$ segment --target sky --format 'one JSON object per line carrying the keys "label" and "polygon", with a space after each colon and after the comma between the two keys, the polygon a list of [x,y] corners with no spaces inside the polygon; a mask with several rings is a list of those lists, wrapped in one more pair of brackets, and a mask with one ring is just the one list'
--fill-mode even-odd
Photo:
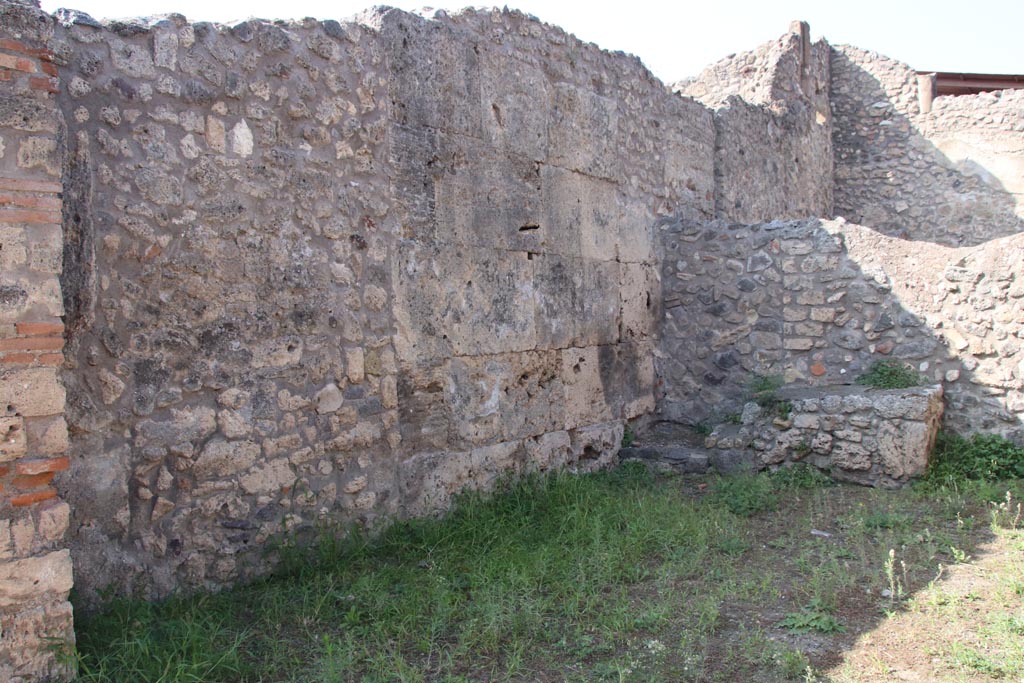
{"label": "sky", "polygon": [[[813,40],[823,36],[832,44],[851,44],[899,59],[917,70],[1022,74],[1024,70],[1024,0],[929,0],[756,0],[659,0],[509,0],[509,6],[537,16],[605,49],[620,50],[638,55],[653,73],[667,83],[699,73],[702,68],[730,54],[745,51],[784,34],[791,20],[809,21]],[[310,16],[322,19],[343,19],[384,0],[245,0],[43,0],[42,8],[51,12],[60,7],[71,7],[101,19],[178,12],[193,21],[229,22],[251,17],[292,19]],[[463,1],[431,4],[396,0],[387,4],[412,11],[427,6],[453,11],[467,4]]]}

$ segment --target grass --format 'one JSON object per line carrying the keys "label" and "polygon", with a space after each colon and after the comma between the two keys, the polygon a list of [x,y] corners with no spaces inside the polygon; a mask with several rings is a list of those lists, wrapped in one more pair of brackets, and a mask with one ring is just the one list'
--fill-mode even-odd
{"label": "grass", "polygon": [[857,384],[883,389],[899,389],[920,386],[925,379],[908,364],[893,360],[882,360],[876,362],[865,372],[856,379]]}
{"label": "grass", "polygon": [[631,463],[615,471],[583,476],[555,475],[508,484],[495,496],[466,495],[445,519],[398,523],[373,539],[354,535],[343,541],[325,532],[318,547],[305,553],[293,548],[280,575],[218,594],[158,602],[114,601],[104,613],[78,616],[79,680],[89,683],[383,682],[574,681],[890,681],[889,670],[919,670],[921,680],[1015,680],[1024,674],[1021,607],[1024,596],[1024,536],[1020,530],[1019,485],[935,481],[899,492],[832,485],[811,469],[790,468],[771,474],[699,479],[653,475]]}

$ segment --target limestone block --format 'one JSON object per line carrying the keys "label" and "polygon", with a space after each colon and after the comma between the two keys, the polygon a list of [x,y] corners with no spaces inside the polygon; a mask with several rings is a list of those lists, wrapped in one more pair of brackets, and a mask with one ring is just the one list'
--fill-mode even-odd
{"label": "limestone block", "polygon": [[439,452],[419,454],[400,463],[398,470],[399,489],[405,514],[413,516],[438,513],[448,508],[454,495],[468,487],[485,490],[492,486],[502,474],[513,471],[519,467],[525,455],[522,442],[508,442],[485,447],[471,451]]}
{"label": "limestone block", "polygon": [[476,355],[529,350],[537,346],[533,306],[533,265],[524,254],[473,248],[450,250],[431,245],[404,249],[396,262],[395,283],[395,301],[399,338],[395,343],[401,357],[420,362],[452,356]]}
{"label": "limestone block", "polygon": [[9,608],[20,605],[52,600],[65,600],[73,584],[70,551],[66,549],[40,556],[4,562],[0,562],[0,607]]}
{"label": "limestone block", "polygon": [[570,431],[572,450],[572,464],[575,469],[582,472],[589,472],[604,468],[614,464],[621,445],[624,428],[621,422],[609,422],[607,423],[590,425]]}
{"label": "limestone block", "polygon": [[480,58],[481,45],[466,34],[455,33],[452,29],[406,13],[392,12],[385,15],[382,32],[391,72],[391,100],[394,104],[392,115],[397,123],[404,126],[427,127],[464,134],[479,138],[482,134],[481,111],[482,100]]}
{"label": "limestone block", "polygon": [[599,346],[598,351],[599,374],[603,389],[604,402],[613,417],[628,419],[650,411],[653,407],[653,393],[655,377],[653,358],[654,353],[652,342],[636,342]]}
{"label": "limestone block", "polygon": [[860,444],[844,441],[835,441],[831,453],[831,465],[842,470],[857,471],[864,471],[871,469],[871,454],[865,447]]}
{"label": "limestone block", "polygon": [[564,421],[563,404],[564,390],[561,377],[561,364],[559,351],[499,355],[482,358],[455,358],[449,363],[448,380],[445,386],[445,399],[451,410],[454,445],[458,447],[518,439],[560,429]]}
{"label": "limestone block", "polygon": [[50,501],[38,510],[38,516],[37,531],[42,541],[49,543],[55,543],[61,540],[68,528],[70,519],[70,506],[62,501]]}
{"label": "limestone block", "polygon": [[646,339],[654,334],[660,317],[661,287],[657,267],[640,264],[620,263],[620,293],[622,309],[620,338],[624,341]]}
{"label": "limestone block", "polygon": [[572,441],[569,433],[565,431],[554,431],[524,440],[523,444],[526,452],[526,463],[528,468],[544,471],[562,468],[570,463],[572,456]]}
{"label": "limestone block", "polygon": [[619,339],[619,265],[612,262],[570,258],[559,255],[541,255],[534,258],[537,343],[539,348],[561,348],[613,343]]}
{"label": "limestone block", "polygon": [[562,367],[561,372],[565,395],[565,429],[572,429],[588,424],[607,422],[613,416],[611,409],[606,401],[600,358],[601,353],[610,346],[575,348],[566,349],[561,352]]}
{"label": "limestone block", "polygon": [[[73,679],[73,674],[69,662],[74,649],[75,641],[72,605],[65,600],[51,600],[45,604],[11,613],[4,613],[2,638],[0,638],[0,680],[8,681],[43,680],[63,681]],[[29,671],[31,679],[22,678]]]}
{"label": "limestone block", "polygon": [[590,90],[566,83],[559,83],[554,86],[552,97],[554,102],[549,132],[550,163],[595,177],[612,178],[618,177],[620,163],[618,159],[616,146],[619,130],[619,113],[615,99],[600,95]]}
{"label": "limestone block", "polygon": [[481,56],[482,118],[484,138],[489,144],[535,161],[543,161],[547,159],[549,117],[551,109],[552,88],[543,71],[537,66],[516,58],[508,53],[488,50]]}
{"label": "limestone block", "polygon": [[923,422],[896,421],[882,423],[879,428],[877,440],[880,460],[885,474],[895,479],[902,480],[923,475],[927,468],[931,448],[935,437],[936,425],[929,425]]}
{"label": "limestone block", "polygon": [[0,372],[0,406],[6,407],[8,413],[16,413],[24,417],[56,415],[64,412],[65,400],[65,391],[58,378],[56,368],[26,368]]}
{"label": "limestone block", "polygon": [[437,239],[444,243],[457,243],[489,248],[535,252],[543,252],[559,235],[543,221],[540,164],[528,158],[494,152],[476,140],[440,134],[438,156],[451,160],[444,172],[436,178],[434,211]]}
{"label": "limestone block", "polygon": [[409,452],[426,451],[437,451],[448,446],[450,438],[450,433],[453,428],[449,405],[445,399],[445,387],[448,380],[447,365],[426,369],[419,369],[400,374],[397,379],[397,389],[399,412],[399,426],[403,445]]}
{"label": "limestone block", "polygon": [[[889,392],[874,399],[874,407],[880,416],[887,419],[923,420],[928,414],[937,387],[923,387],[906,390],[896,393]],[[941,399],[941,386],[937,385],[938,395]]]}
{"label": "limestone block", "polygon": [[655,238],[653,233],[654,219],[649,209],[639,200],[623,196],[620,196],[616,214],[617,234],[617,259],[624,263],[653,263],[656,259],[654,250]]}
{"label": "limestone block", "polygon": [[193,466],[192,471],[197,479],[206,479],[232,476],[250,468],[256,461],[260,453],[260,446],[252,441],[227,442],[218,437],[209,441],[203,449]]}

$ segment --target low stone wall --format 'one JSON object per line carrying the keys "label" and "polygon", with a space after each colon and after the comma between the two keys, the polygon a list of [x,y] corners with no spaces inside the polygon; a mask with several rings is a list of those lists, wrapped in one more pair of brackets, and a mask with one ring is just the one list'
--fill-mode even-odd
{"label": "low stone wall", "polygon": [[745,462],[756,468],[781,466],[804,462],[826,471],[834,478],[866,485],[893,488],[925,473],[943,412],[942,389],[940,385],[902,389],[881,390],[856,385],[834,387],[781,389],[773,395],[774,406],[763,407],[754,401],[745,404],[738,424],[721,424],[705,439],[705,447],[719,451],[711,460],[742,466]]}
{"label": "low stone wall", "polygon": [[880,359],[907,364],[927,381],[942,383],[951,408],[946,423],[955,430],[996,432],[1018,441],[1024,438],[1024,294],[1016,264],[1024,257],[1024,236],[1018,235],[959,249],[896,238],[839,219],[832,221],[810,220],[749,225],[664,220],[662,226],[664,318],[656,363],[661,384],[660,418],[696,424],[740,409],[754,377],[780,375],[787,384],[821,387],[852,382]]}

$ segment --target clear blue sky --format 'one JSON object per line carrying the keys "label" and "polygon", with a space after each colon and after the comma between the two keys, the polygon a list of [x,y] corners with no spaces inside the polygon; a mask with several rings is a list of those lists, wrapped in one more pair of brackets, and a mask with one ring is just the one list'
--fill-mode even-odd
{"label": "clear blue sky", "polygon": [[[637,54],[654,73],[667,82],[698,73],[705,66],[731,53],[747,50],[782,34],[793,19],[810,21],[813,38],[824,36],[832,43],[849,43],[894,57],[920,70],[1005,73],[1024,74],[1024,0],[931,0],[927,2],[903,0],[701,0],[618,0],[520,0],[507,3],[605,48]],[[265,18],[345,18],[381,0],[245,0],[44,0],[42,7],[48,11],[69,5],[101,19],[178,12],[193,20],[227,21],[255,16]],[[422,8],[425,3],[399,0],[388,4],[406,9]],[[466,3],[444,1],[429,6],[455,10]]]}

